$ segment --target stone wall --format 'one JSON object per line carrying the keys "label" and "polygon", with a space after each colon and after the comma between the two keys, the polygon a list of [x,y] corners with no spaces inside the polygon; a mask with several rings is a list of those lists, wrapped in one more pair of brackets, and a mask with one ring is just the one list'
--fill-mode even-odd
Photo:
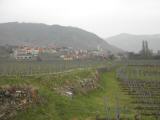
{"label": "stone wall", "polygon": [[28,107],[33,103],[39,102],[38,101],[38,90],[30,86],[31,87],[27,86],[0,86],[0,120],[6,120],[10,119],[16,115],[18,110],[24,110]]}

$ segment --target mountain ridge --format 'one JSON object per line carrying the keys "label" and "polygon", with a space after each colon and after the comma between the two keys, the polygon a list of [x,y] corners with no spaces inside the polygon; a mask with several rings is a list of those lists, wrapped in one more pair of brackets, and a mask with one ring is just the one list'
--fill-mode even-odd
{"label": "mountain ridge", "polygon": [[97,49],[97,47],[98,45],[105,50],[113,52],[118,52],[123,51],[109,44],[101,38],[95,34],[79,28],[70,26],[52,25],[48,25],[41,23],[24,23],[14,22],[11,22],[7,23],[1,23],[0,26],[0,45],[8,44],[13,45],[35,45],[42,46],[53,45],[70,47],[82,49]]}
{"label": "mountain ridge", "polygon": [[109,43],[115,46],[117,46],[121,49],[126,50],[124,51],[128,51],[132,52],[130,51],[139,52],[141,50],[142,46],[142,42],[143,40],[147,40],[149,45],[149,48],[153,50],[154,51],[160,50],[160,46],[159,48],[160,42],[160,34],[132,34],[126,33],[122,33],[120,34],[106,38],[105,40]]}

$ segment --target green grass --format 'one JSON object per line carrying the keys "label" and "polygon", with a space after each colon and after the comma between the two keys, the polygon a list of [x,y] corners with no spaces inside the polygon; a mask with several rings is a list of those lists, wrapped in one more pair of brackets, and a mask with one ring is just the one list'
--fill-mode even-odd
{"label": "green grass", "polygon": [[[118,81],[116,80],[115,73],[114,71],[108,73],[102,74],[102,83],[101,83],[103,88],[104,88],[103,92],[98,91],[100,92],[102,97],[107,97],[108,104],[111,110],[111,116],[114,116],[115,115],[115,111],[117,104],[118,104],[121,109],[120,111],[121,115],[127,117],[132,118],[134,114],[133,106],[132,106],[130,102],[131,102],[131,99],[121,91],[121,88]],[[119,101],[119,103],[117,103],[117,100],[116,99],[120,100]]]}
{"label": "green grass", "polygon": [[[108,72],[101,74],[101,77],[99,83],[99,88],[90,92],[87,94],[79,94],[74,96],[72,100],[71,98],[65,96],[61,96],[54,91],[49,88],[53,87],[58,86],[65,84],[71,83],[84,78],[85,78],[92,75],[93,70],[80,70],[78,71],[74,71],[70,73],[61,74],[57,76],[53,75],[47,75],[24,77],[7,77],[1,76],[0,79],[0,85],[7,85],[24,84],[28,84],[36,87],[39,89],[39,93],[42,99],[43,104],[39,104],[30,106],[27,110],[23,111],[19,111],[17,115],[13,120],[94,120],[96,115],[97,114],[98,114],[102,117],[106,116],[105,115],[104,98],[107,98],[107,103],[110,108],[109,116],[112,118],[115,116],[116,100],[115,101],[116,96],[118,97],[119,101],[119,105],[121,109],[120,111],[122,116],[125,117],[132,119],[135,113],[131,104],[131,99],[127,96],[122,93],[114,71]],[[125,109],[123,108],[127,108],[127,110]]]}

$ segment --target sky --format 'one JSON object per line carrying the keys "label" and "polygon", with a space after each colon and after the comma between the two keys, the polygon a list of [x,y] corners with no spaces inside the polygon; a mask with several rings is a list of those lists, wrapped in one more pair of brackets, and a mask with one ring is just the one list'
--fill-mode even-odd
{"label": "sky", "polygon": [[118,34],[122,33],[143,34],[155,34],[160,33],[160,0],[0,0],[0,23],[11,22],[26,22],[39,23],[43,23],[51,25],[53,24],[57,24],[65,26],[72,26],[81,28],[94,33],[101,37],[106,38]]}

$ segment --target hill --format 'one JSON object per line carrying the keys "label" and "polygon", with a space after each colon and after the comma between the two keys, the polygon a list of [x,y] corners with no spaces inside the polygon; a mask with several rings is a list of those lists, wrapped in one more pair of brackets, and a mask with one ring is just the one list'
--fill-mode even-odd
{"label": "hill", "polygon": [[108,50],[112,52],[117,52],[121,51],[121,50],[117,48],[110,45],[102,39],[96,35],[94,34],[78,28],[72,27],[68,27],[57,25],[35,24],[37,23],[24,23],[12,22],[10,23],[4,23],[0,24],[0,45],[6,45],[4,44],[15,45],[25,45],[42,46],[55,45],[60,46],[64,46],[76,48],[85,49],[97,49],[97,47],[98,45],[105,50]]}
{"label": "hill", "polygon": [[142,42],[143,40],[147,40],[149,45],[149,48],[155,51],[159,50],[160,48],[159,49],[160,41],[160,34],[150,35],[136,35],[123,33],[121,34],[104,39],[107,41],[107,42],[120,48],[127,51],[132,51],[139,52],[141,50],[142,46]]}

